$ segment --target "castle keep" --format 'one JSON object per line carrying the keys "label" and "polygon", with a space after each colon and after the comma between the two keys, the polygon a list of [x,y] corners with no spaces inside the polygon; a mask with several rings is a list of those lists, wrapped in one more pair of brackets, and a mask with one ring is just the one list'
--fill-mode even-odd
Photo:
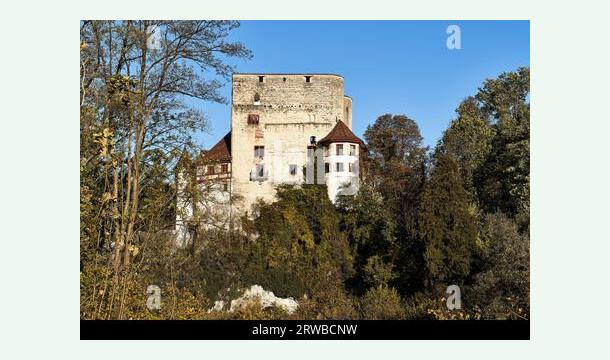
{"label": "castle keep", "polygon": [[[359,157],[362,141],[352,133],[352,100],[344,94],[344,78],[338,75],[328,74],[234,74],[232,82],[231,131],[209,150],[202,152],[197,162],[197,181],[211,190],[203,207],[218,215],[218,220],[234,212],[241,213],[250,210],[251,205],[260,198],[266,201],[274,201],[275,187],[280,184],[301,184],[313,178],[315,163],[317,183],[326,182],[329,197],[334,203],[337,195],[354,195],[359,189]],[[184,222],[184,216],[190,216],[192,209],[178,215],[177,226]],[[185,207],[187,203],[179,198],[178,207]]]}

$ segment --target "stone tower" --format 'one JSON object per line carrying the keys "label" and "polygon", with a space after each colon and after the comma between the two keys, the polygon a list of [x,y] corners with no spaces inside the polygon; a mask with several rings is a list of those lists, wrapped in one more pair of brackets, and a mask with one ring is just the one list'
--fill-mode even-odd
{"label": "stone tower", "polygon": [[[307,161],[307,148],[327,135],[339,122],[343,122],[345,127],[350,129],[352,122],[352,100],[344,94],[344,81],[342,76],[328,74],[235,74],[233,78],[231,124],[232,156],[232,177],[233,191],[243,196],[243,207],[246,211],[259,197],[269,201],[273,201],[275,193],[274,187],[281,183],[300,183],[304,181],[303,168]],[[349,165],[344,164],[346,172]]]}
{"label": "stone tower", "polygon": [[[354,195],[359,189],[359,156],[363,142],[352,133],[352,99],[344,95],[344,81],[342,76],[330,74],[234,74],[232,81],[231,131],[209,150],[203,151],[196,160],[197,180],[206,195],[196,208],[184,197],[180,196],[180,181],[176,227],[184,242],[188,237],[187,224],[192,223],[194,207],[202,220],[195,221],[204,227],[227,228],[236,216],[250,210],[252,205],[260,198],[268,202],[275,200],[275,188],[281,184],[301,184],[317,175],[317,183],[325,182],[330,200],[334,202],[337,195]],[[311,171],[306,178],[305,170],[308,165]],[[319,168],[313,172],[313,163]]]}

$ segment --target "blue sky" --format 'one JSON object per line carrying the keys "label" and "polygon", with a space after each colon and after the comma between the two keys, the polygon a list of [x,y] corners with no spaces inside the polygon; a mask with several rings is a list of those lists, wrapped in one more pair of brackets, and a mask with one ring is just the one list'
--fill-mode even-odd
{"label": "blue sky", "polygon": [[[241,27],[231,34],[230,40],[243,42],[253,53],[253,59],[232,61],[238,72],[309,73],[337,73],[345,78],[345,94],[353,98],[353,131],[360,137],[369,125],[379,116],[386,113],[407,115],[418,123],[425,143],[433,147],[455,115],[455,109],[463,98],[474,94],[485,79],[495,77],[502,72],[514,70],[521,66],[530,66],[529,21],[241,21]],[[230,105],[195,101],[194,106],[205,113],[211,125],[211,133],[197,135],[200,145],[208,149],[230,130]],[[457,24],[461,30],[461,50],[449,50],[446,45],[448,25]],[[230,100],[231,86],[228,82],[221,92]]]}

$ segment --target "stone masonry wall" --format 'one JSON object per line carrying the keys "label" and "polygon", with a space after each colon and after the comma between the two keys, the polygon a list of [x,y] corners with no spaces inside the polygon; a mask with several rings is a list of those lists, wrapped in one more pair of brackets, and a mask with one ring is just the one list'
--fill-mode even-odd
{"label": "stone masonry wall", "polygon": [[[275,195],[274,186],[288,182],[298,183],[303,181],[302,169],[307,160],[307,148],[313,135],[318,140],[327,135],[338,120],[343,120],[351,129],[351,98],[344,96],[344,82],[342,76],[322,74],[235,74],[233,78],[231,123],[232,139],[232,182],[234,194],[238,195],[244,200],[235,204],[242,210],[250,210],[250,206],[260,197],[267,201],[272,201]],[[263,181],[251,181],[251,173],[257,169],[257,164],[265,169]],[[260,158],[255,157],[254,146],[264,146],[264,156]],[[248,124],[248,115],[258,115],[258,124]],[[290,165],[296,165],[296,174],[290,174]]]}

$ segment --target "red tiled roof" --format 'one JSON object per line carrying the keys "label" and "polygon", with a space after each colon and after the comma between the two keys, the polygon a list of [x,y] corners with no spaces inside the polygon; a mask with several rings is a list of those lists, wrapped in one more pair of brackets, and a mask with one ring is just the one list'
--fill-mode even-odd
{"label": "red tiled roof", "polygon": [[227,161],[231,161],[231,132],[226,135],[216,144],[209,150],[205,150],[201,152],[200,157],[203,162],[216,161],[223,162]]}
{"label": "red tiled roof", "polygon": [[337,142],[343,142],[356,143],[364,146],[364,142],[356,136],[354,134],[340,119],[336,124],[334,128],[330,131],[328,135],[318,141],[319,144],[324,145]]}

